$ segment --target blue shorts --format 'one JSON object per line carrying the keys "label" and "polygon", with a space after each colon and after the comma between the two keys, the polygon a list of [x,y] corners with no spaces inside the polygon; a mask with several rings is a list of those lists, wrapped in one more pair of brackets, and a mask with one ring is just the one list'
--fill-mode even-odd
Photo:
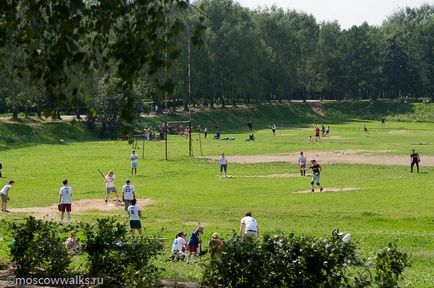
{"label": "blue shorts", "polygon": [[131,160],[131,168],[137,168],[137,160],[133,160],[132,162]]}
{"label": "blue shorts", "polygon": [[220,171],[221,173],[224,169],[225,173],[227,170],[227,164],[221,164],[220,167]]}

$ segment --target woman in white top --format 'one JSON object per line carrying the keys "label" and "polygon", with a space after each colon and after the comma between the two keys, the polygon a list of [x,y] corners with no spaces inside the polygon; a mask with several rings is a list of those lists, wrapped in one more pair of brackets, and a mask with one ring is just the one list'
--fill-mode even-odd
{"label": "woman in white top", "polygon": [[2,201],[2,212],[9,212],[7,209],[7,203],[9,199],[9,191],[14,183],[16,183],[12,180],[10,181],[9,181],[7,185],[6,185],[1,189],[0,194]]}
{"label": "woman in white top", "polygon": [[224,154],[225,153],[222,153],[220,158],[219,159],[219,169],[220,167],[219,172],[220,170],[219,176],[222,177],[222,173],[224,169],[225,177],[227,177],[227,159]]}

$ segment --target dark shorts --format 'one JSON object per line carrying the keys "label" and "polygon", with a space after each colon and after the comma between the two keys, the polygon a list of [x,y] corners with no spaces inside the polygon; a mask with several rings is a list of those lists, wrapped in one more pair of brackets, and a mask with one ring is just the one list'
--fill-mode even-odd
{"label": "dark shorts", "polygon": [[198,246],[190,245],[189,243],[188,247],[188,251],[191,253],[197,253]]}
{"label": "dark shorts", "polygon": [[141,224],[140,220],[130,220],[130,228],[133,229],[141,229]]}
{"label": "dark shorts", "polygon": [[7,198],[6,194],[0,194],[1,196],[2,202],[7,202]]}
{"label": "dark shorts", "polygon": [[227,170],[227,164],[221,164],[220,167],[220,171],[221,173],[224,169],[225,173]]}
{"label": "dark shorts", "polygon": [[66,212],[64,211],[68,212],[71,212],[71,204],[61,204],[60,209],[61,212]]}
{"label": "dark shorts", "polygon": [[124,207],[125,211],[128,211],[128,207],[130,206],[132,200],[130,200],[124,199],[125,209]]}

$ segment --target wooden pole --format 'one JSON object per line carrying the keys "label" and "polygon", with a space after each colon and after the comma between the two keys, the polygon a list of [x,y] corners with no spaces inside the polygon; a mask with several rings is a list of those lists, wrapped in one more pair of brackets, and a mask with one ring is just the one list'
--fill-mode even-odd
{"label": "wooden pole", "polygon": [[165,124],[163,135],[165,135],[165,160],[168,160],[168,140],[167,125],[167,121]]}
{"label": "wooden pole", "polygon": [[199,132],[199,137],[200,151],[202,157],[203,155],[202,148],[201,139],[201,135]]}

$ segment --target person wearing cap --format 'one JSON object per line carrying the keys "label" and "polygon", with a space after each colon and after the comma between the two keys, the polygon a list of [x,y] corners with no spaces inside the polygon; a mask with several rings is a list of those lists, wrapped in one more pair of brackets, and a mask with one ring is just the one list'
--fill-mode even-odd
{"label": "person wearing cap", "polygon": [[136,175],[137,171],[137,161],[138,157],[136,153],[135,154],[135,150],[133,150],[131,156],[130,154],[131,166],[131,176]]}
{"label": "person wearing cap", "polygon": [[219,236],[217,232],[214,232],[212,235],[211,239],[208,244],[210,256],[212,259],[215,255],[220,253],[222,249],[222,242],[219,238]]}
{"label": "person wearing cap", "polygon": [[419,165],[420,159],[419,154],[414,150],[416,149],[413,149],[411,155],[410,154],[411,162],[411,172],[412,174],[414,165],[416,165],[417,169],[417,173],[419,173]]}
{"label": "person wearing cap", "polygon": [[189,258],[192,256],[198,256],[199,254],[198,248],[201,242],[200,235],[198,234],[203,234],[204,232],[204,227],[200,225],[194,230],[193,230],[191,234],[188,242],[188,246]]}
{"label": "person wearing cap", "polygon": [[172,247],[171,251],[172,255],[171,259],[174,260],[178,261],[179,260],[183,260],[186,254],[185,255],[187,245],[186,238],[187,234],[182,231],[176,235],[176,237],[172,243]]}
{"label": "person wearing cap", "polygon": [[301,176],[306,176],[306,163],[307,159],[303,152],[300,152],[299,159],[298,157],[298,162],[300,169]]}
{"label": "person wearing cap", "polygon": [[314,185],[316,181],[317,186],[321,187],[320,188],[320,192],[324,191],[323,190],[323,188],[320,183],[320,178],[321,166],[315,162],[317,161],[315,160],[311,160],[312,165],[308,168],[313,170],[313,174],[311,182],[311,191],[314,192]]}
{"label": "person wearing cap", "polygon": [[259,227],[256,221],[251,215],[252,215],[250,211],[246,211],[245,215],[246,216],[241,219],[240,226],[240,235],[241,237],[246,236],[256,237],[255,238],[259,237]]}

